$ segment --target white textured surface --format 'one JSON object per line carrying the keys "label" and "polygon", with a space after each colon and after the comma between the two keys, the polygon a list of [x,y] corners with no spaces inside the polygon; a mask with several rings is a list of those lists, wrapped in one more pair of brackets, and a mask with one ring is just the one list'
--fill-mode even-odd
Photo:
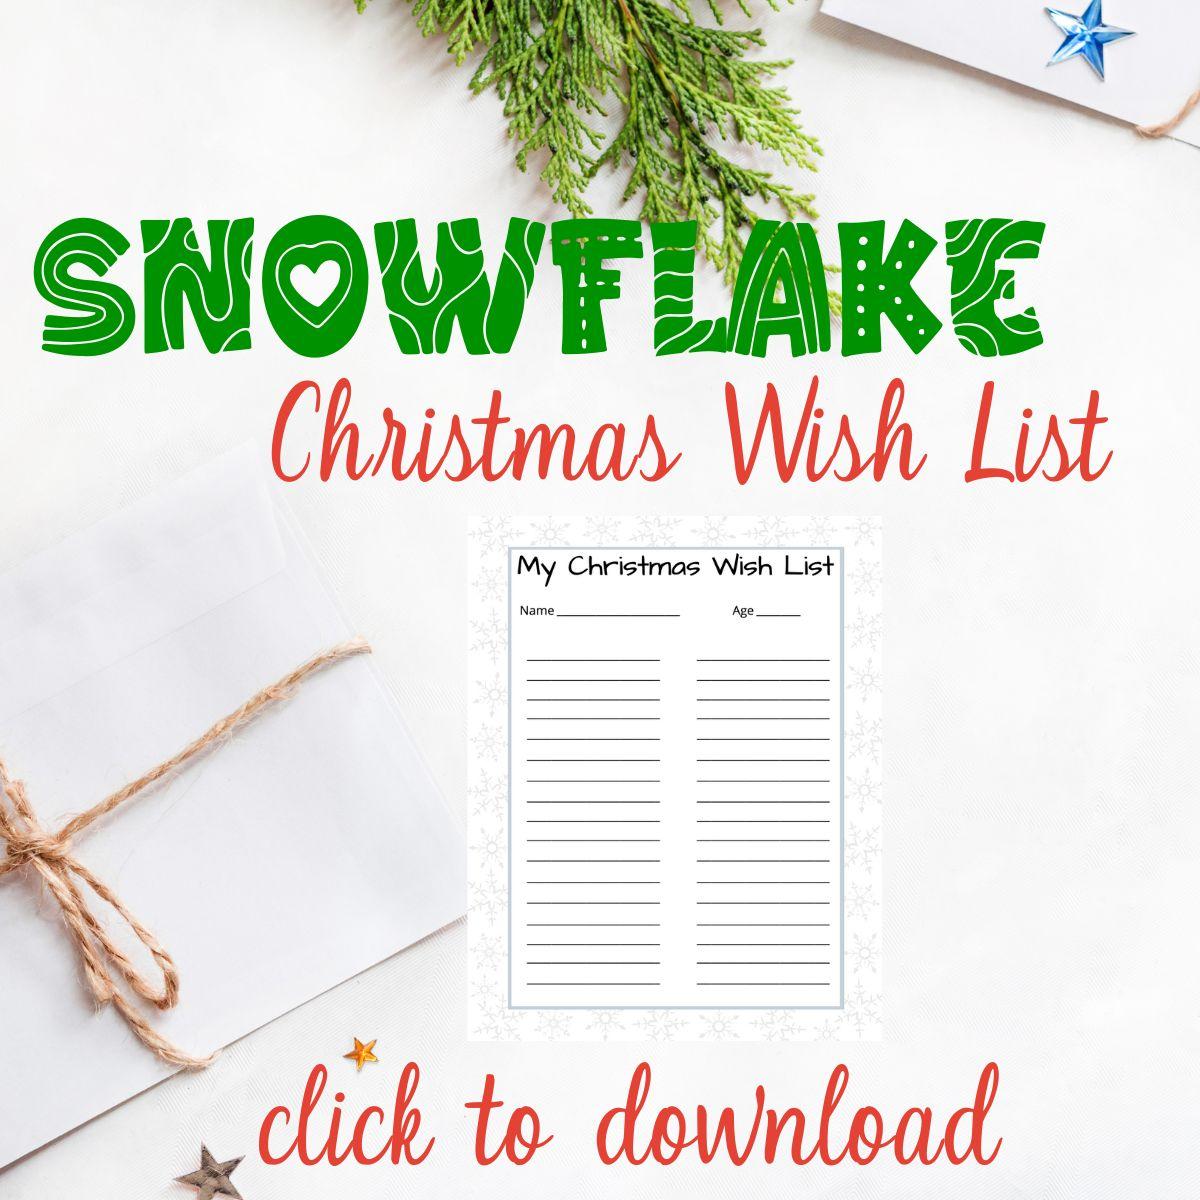
{"label": "white textured surface", "polygon": [[[235,1178],[247,1200],[413,1195],[596,1196],[1126,1197],[1182,1194],[1193,1175],[1197,1034],[1195,732],[1197,720],[1193,463],[1200,426],[1194,395],[1197,153],[1184,145],[1140,143],[1126,128],[816,17],[810,5],[768,19],[773,51],[797,58],[788,79],[828,154],[816,182],[828,236],[837,218],[910,217],[935,232],[949,218],[999,213],[1048,221],[1043,259],[1020,276],[1046,327],[1047,347],[994,368],[1008,402],[1070,411],[1101,387],[1117,459],[1093,487],[962,486],[961,467],[984,369],[944,333],[918,361],[902,349],[864,360],[818,360],[830,398],[868,415],[892,373],[903,372],[930,465],[915,484],[791,486],[732,483],[720,395],[726,377],[753,393],[768,378],[799,389],[809,364],[650,357],[646,287],[631,280],[609,316],[612,353],[589,362],[538,353],[557,342],[557,282],[546,264],[515,354],[500,360],[405,361],[390,344],[381,308],[337,359],[308,365],[281,350],[258,320],[254,352],[214,359],[199,351],[146,358],[135,346],[97,362],[57,360],[38,351],[41,306],[30,279],[36,245],[58,219],[90,213],[135,232],[141,217],[254,215],[264,232],[301,213],[332,211],[357,225],[412,212],[429,232],[435,219],[479,212],[491,237],[509,214],[553,216],[537,181],[514,173],[493,98],[468,99],[464,78],[392,0],[357,19],[349,0],[208,0],[204,3],[7,4],[0,19],[6,184],[0,197],[0,345],[6,381],[0,408],[0,564],[6,565],[250,436],[265,448],[278,399],[295,379],[349,373],[365,414],[393,401],[475,411],[499,385],[515,417],[572,415],[583,424],[654,409],[687,461],[660,486],[301,484],[287,494],[354,623],[371,634],[418,742],[455,805],[464,800],[464,531],[467,511],[882,512],[886,515],[886,1040],[878,1046],[656,1046],[651,1052],[663,1100],[737,1102],[761,1080],[778,1100],[814,1104],[830,1066],[843,1055],[854,1073],[853,1096],[893,1110],[906,1103],[959,1104],[987,1058],[1002,1064],[995,1125],[1006,1147],[988,1170],[686,1168],[605,1171],[593,1163],[589,1126],[622,1092],[638,1048],[465,1045],[462,930],[437,937],[236,1045],[210,1073],[169,1082],[0,1175],[3,1200],[136,1200],[187,1195],[170,1178],[195,1167],[201,1137],[222,1157],[253,1153],[258,1120],[270,1105],[294,1098],[315,1058],[338,1065],[352,1035],[378,1038],[381,1064],[353,1081],[355,1101],[386,1097],[405,1058],[420,1061],[425,1115],[441,1143],[422,1169],[242,1166]],[[468,1167],[464,1102],[490,1069],[509,1100],[537,1104],[558,1138],[528,1169]]]}

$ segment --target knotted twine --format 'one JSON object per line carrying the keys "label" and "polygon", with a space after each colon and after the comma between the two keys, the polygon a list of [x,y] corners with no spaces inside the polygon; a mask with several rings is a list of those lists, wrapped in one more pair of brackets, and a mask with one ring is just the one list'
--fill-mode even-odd
{"label": "knotted twine", "polygon": [[[65,925],[82,963],[86,983],[99,1007],[111,1003],[140,1041],[166,1063],[195,1070],[207,1066],[215,1056],[200,1058],[186,1054],[158,1033],[127,992],[132,993],[162,1012],[175,1007],[179,996],[179,976],[171,955],[125,906],[117,895],[73,854],[72,842],[78,834],[206,751],[220,745],[265,710],[288,698],[307,677],[351,657],[371,652],[367,641],[355,638],[325,650],[266,687],[175,754],[49,834],[40,822],[23,785],[0,758],[0,842],[6,849],[0,861],[0,878],[25,866],[37,872],[61,911]],[[161,977],[161,985],[146,978],[116,943],[92,911],[86,891],[111,908],[151,956]]]}

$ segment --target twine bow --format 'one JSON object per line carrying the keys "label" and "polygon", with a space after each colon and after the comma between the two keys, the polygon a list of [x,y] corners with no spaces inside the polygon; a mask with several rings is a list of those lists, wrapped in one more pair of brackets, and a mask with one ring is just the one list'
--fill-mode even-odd
{"label": "twine bow", "polygon": [[[165,1012],[175,1006],[179,996],[179,976],[171,955],[134,916],[115,893],[74,855],[73,839],[91,825],[204,752],[221,743],[265,709],[289,697],[308,676],[351,657],[371,652],[366,640],[354,639],[329,648],[270,684],[178,752],[51,833],[44,828],[30,802],[25,787],[0,758],[0,844],[5,852],[0,861],[0,878],[26,867],[37,873],[58,906],[82,964],[85,980],[98,1005],[112,1004],[138,1039],[164,1061],[181,1068],[203,1068],[214,1056],[199,1058],[186,1054],[158,1033],[128,993]],[[88,893],[110,907],[152,957],[161,981],[148,979],[122,950],[92,911]]]}

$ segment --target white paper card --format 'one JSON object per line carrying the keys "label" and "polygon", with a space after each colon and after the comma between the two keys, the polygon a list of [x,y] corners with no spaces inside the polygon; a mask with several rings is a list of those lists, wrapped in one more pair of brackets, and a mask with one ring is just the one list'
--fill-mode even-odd
{"label": "white paper card", "polygon": [[[166,1037],[192,1054],[221,1047],[453,920],[465,907],[462,835],[427,772],[368,656],[309,677],[293,698],[265,713],[221,749],[187,766],[169,783],[132,801],[80,837],[74,851],[158,937],[177,963],[182,984],[180,1005],[154,1022]],[[275,507],[249,454],[239,450],[0,577],[0,751],[48,829],[92,804],[184,745],[263,686],[349,634],[285,510]],[[30,869],[0,879],[0,1025],[18,1034],[0,1040],[0,1165],[19,1157],[170,1074],[109,1009],[96,1013],[59,913]]]}
{"label": "white paper card", "polygon": [[478,522],[472,564],[472,788],[471,1035],[487,1039],[876,1036],[878,1027],[879,535],[876,523],[812,521],[809,529],[732,518],[533,522],[528,532]]}
{"label": "white paper card", "polygon": [[[1017,0],[991,0],[986,4],[965,4],[958,0],[822,0],[822,12],[940,55],[1138,125],[1157,124],[1174,115],[1200,83],[1200,6],[1185,0],[1104,0],[1103,23],[1133,31],[1135,35],[1109,44],[1104,49],[1106,74],[1102,80],[1080,56],[1051,66],[1048,62],[1065,37],[1046,14],[1046,4]],[[1191,114],[1173,136],[1200,146],[1200,115]],[[1089,0],[1077,0],[1077,4],[1057,3],[1053,6],[1069,14],[1083,14]]]}

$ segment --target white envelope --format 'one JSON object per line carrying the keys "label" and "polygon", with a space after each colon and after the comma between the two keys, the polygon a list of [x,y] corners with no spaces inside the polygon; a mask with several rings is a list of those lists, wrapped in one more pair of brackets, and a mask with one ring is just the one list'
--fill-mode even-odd
{"label": "white envelope", "polygon": [[[1084,13],[1090,0],[989,0],[986,4],[949,0],[822,0],[821,12],[915,46],[1138,125],[1156,124],[1172,117],[1200,84],[1200,6],[1192,0],[1103,0],[1104,23],[1134,31],[1135,35],[1105,46],[1106,79],[1101,80],[1081,57],[1049,66],[1048,61],[1064,39],[1064,34],[1046,15],[1048,5],[1073,15]],[[1200,111],[1196,111],[1178,127],[1175,138],[1200,146]]]}
{"label": "white envelope", "polygon": [[[465,856],[461,833],[420,759],[368,655],[344,661],[305,681],[293,698],[269,710],[221,748],[186,766],[167,784],[139,796],[79,837],[73,851],[160,940],[178,964],[182,988],[178,1008],[153,1020],[162,1034],[189,1053],[204,1053],[223,1046],[450,922],[465,910]],[[275,507],[249,453],[238,451],[0,577],[0,752],[48,831],[175,752],[262,687],[349,634],[285,510]],[[10,1162],[173,1073],[137,1041],[110,1005],[97,1013],[59,911],[31,867],[0,877],[0,1165]]]}

